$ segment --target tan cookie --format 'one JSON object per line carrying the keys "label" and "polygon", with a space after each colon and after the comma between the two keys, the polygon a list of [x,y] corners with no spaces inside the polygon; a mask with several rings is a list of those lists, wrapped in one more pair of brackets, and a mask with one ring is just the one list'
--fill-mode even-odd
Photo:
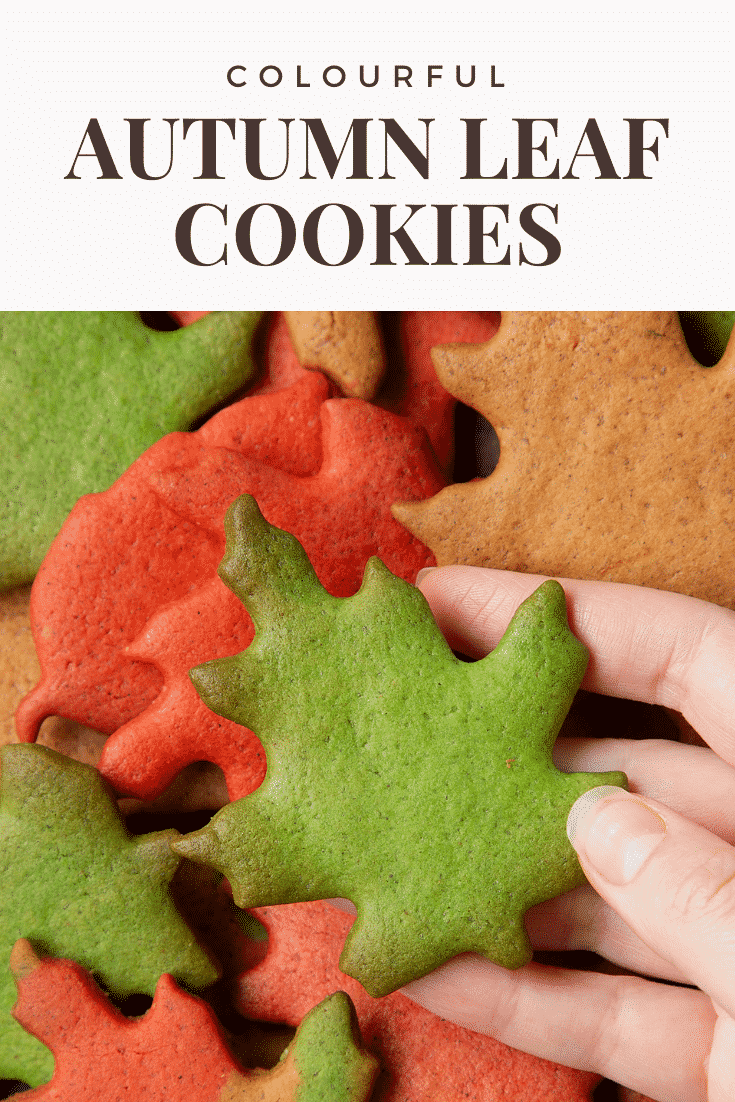
{"label": "tan cookie", "polygon": [[13,719],[16,707],[21,699],[36,683],[40,674],[40,669],[30,627],[29,612],[30,587],[24,587],[0,594],[0,745],[16,741]]}
{"label": "tan cookie", "polygon": [[612,580],[678,591],[735,608],[735,516],[732,499],[735,480],[735,340],[717,366],[705,370],[690,355],[674,312],[522,313],[504,313],[497,335],[485,344],[445,346],[432,351],[439,380],[453,395],[480,411],[496,429],[500,442],[500,461],[488,479],[448,487],[428,501],[394,506],[395,516],[434,551],[439,565],[463,563],[558,576]]}
{"label": "tan cookie", "polygon": [[370,400],[375,396],[385,371],[385,356],[381,335],[374,312],[288,311],[284,313],[292,343],[302,366],[320,369],[339,386],[345,395]]}
{"label": "tan cookie", "polygon": [[[30,587],[23,587],[0,594],[0,745],[18,742],[13,719],[17,704],[36,682],[41,674],[31,632],[29,614]],[[106,736],[70,720],[52,716],[44,721],[38,741],[43,744],[83,763],[96,765]]]}

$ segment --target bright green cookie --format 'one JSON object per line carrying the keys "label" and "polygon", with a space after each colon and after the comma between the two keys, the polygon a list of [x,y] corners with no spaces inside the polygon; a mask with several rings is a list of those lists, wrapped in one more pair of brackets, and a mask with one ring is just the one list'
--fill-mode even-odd
{"label": "bright green cookie", "polygon": [[342,991],[336,991],[311,1010],[304,1018],[289,1049],[284,1053],[283,1060],[291,1058],[300,1080],[294,1094],[294,1102],[324,1102],[328,1100],[343,1102],[361,1102],[367,1098],[379,1070],[378,1060],[362,1047],[362,1041],[354,1007],[348,995]]}
{"label": "bright green cookie", "polygon": [[331,597],[322,587],[296,538],[265,523],[253,499],[244,495],[226,515],[227,551],[219,572],[250,612],[256,625],[256,639],[244,653],[195,667],[191,677],[209,708],[255,730],[269,758],[266,780],[256,792],[223,808],[204,829],[173,844],[177,852],[220,869],[230,881],[237,904],[244,907],[335,897],[350,897],[359,911],[339,964],[374,996],[384,995],[461,952],[473,949],[510,968],[524,964],[532,954],[522,919],[528,907],[582,884],[584,877],[564,830],[569,809],[579,794],[602,783],[626,784],[623,773],[563,775],[552,765],[551,748],[585,670],[588,654],[567,627],[564,593],[557,582],[547,581],[520,607],[496,650],[477,664],[457,660],[442,637],[420,592],[392,575],[376,557],[368,562],[360,592],[347,600]]}
{"label": "bright green cookie", "polygon": [[71,508],[82,494],[107,489],[145,449],[169,431],[182,430],[244,385],[254,373],[250,350],[257,313],[214,313],[176,332],[154,332],[134,312],[28,312],[0,314],[0,589],[30,581]]}
{"label": "bright green cookie", "polygon": [[98,771],[34,743],[3,746],[0,785],[0,1078],[18,1079],[35,1086],[51,1078],[54,1064],[50,1051],[10,1016],[17,992],[8,964],[13,945],[20,936],[29,939],[40,953],[73,959],[94,973],[114,995],[146,993],[152,996],[161,973],[168,972],[185,985],[199,989],[215,981],[218,973],[174,907],[167,888],[179,862],[169,843],[180,835],[174,830],[130,838]]}

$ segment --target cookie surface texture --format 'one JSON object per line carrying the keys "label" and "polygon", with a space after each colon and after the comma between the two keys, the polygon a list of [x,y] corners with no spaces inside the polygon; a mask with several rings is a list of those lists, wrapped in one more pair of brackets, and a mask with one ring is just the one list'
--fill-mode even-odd
{"label": "cookie surface texture", "polygon": [[14,942],[25,937],[44,951],[74,959],[98,975],[110,991],[123,997],[136,992],[152,995],[161,973],[169,972],[191,987],[200,988],[214,982],[218,973],[175,908],[167,889],[179,862],[169,846],[178,833],[172,830],[131,838],[97,771],[38,745],[10,745],[3,748],[0,799],[0,1075],[37,1085],[50,1077],[54,1066],[49,1052],[10,1017],[15,992],[8,964]]}
{"label": "cookie surface texture", "polygon": [[19,702],[38,680],[40,670],[32,636],[29,611],[30,590],[28,586],[0,593],[0,745],[16,741],[14,721],[14,714]]}
{"label": "cookie surface texture", "polygon": [[155,1102],[288,1102],[326,1100],[363,1102],[377,1072],[377,1060],[360,1050],[348,997],[341,992],[312,1010],[300,1026],[287,1057],[272,1071],[243,1071],[231,1055],[215,1015],[204,1002],[180,990],[169,975],[163,975],[158,982],[149,1011],[138,1019],[126,1019],[107,999],[88,972],[70,960],[39,959],[28,941],[20,940],[12,950],[11,965],[19,993],[13,1016],[54,1052],[56,1067],[52,1081],[23,1097],[44,1102],[117,1102],[123,1095]]}
{"label": "cookie surface texture", "polygon": [[227,512],[227,551],[219,573],[247,607],[256,625],[255,641],[244,653],[195,667],[191,678],[210,709],[253,728],[265,747],[269,770],[260,789],[220,811],[204,829],[173,844],[177,852],[220,869],[228,878],[239,907],[346,896],[359,913],[339,964],[374,996],[387,994],[464,950],[475,950],[506,966],[519,967],[531,957],[522,916],[529,907],[584,882],[565,830],[567,813],[578,794],[601,783],[625,783],[622,774],[560,774],[551,763],[551,748],[584,672],[588,654],[567,628],[564,594],[557,582],[547,582],[520,608],[497,649],[480,663],[461,663],[447,647],[419,590],[392,575],[377,558],[369,560],[360,591],[351,598],[335,599],[324,590],[296,538],[267,524],[252,498],[243,495]]}
{"label": "cookie surface texture", "polygon": [[0,421],[4,442],[0,462],[0,589],[30,582],[74,502],[83,494],[105,490],[143,451],[167,432],[184,429],[247,383],[255,371],[250,348],[258,313],[217,313],[177,332],[153,332],[136,313],[108,312],[4,313],[0,318]]}
{"label": "cookie surface texture", "polygon": [[735,608],[735,521],[731,500],[735,469],[735,339],[715,368],[702,368],[688,350],[676,313],[624,312],[616,313],[504,313],[496,336],[483,345],[436,348],[433,355],[440,381],[454,395],[481,412],[495,428],[500,441],[500,463],[487,479],[447,488],[429,502],[394,506],[394,515],[433,550],[440,565],[459,563],[559,576],[617,581],[677,591]]}

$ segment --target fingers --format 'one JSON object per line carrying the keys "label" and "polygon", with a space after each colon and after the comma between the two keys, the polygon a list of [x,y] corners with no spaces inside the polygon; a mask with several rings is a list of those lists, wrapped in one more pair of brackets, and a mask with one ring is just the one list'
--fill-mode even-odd
{"label": "fingers", "polygon": [[486,1033],[513,1047],[573,1067],[594,1071],[646,1094],[672,1102],[707,1102],[706,1065],[718,1019],[709,1000],[699,991],[653,983],[636,977],[581,973],[532,964],[513,972],[469,953],[402,989],[409,997],[440,1016],[476,1031]]}
{"label": "fingers", "polygon": [[621,969],[682,984],[689,983],[688,977],[639,938],[616,913],[588,884],[571,892],[532,907],[526,914],[524,921],[531,943],[535,950],[547,950],[562,952],[583,950],[597,954]]}
{"label": "fingers", "polygon": [[[647,799],[658,800],[717,835],[731,845],[735,843],[735,771],[709,750],[656,739],[636,741],[609,738],[605,739],[558,739],[554,751],[555,765],[566,772],[623,770],[627,774],[631,791]],[[681,983],[689,982],[688,976],[639,938],[617,914],[590,886],[586,886],[534,907],[526,914],[525,923],[533,948],[551,950],[591,950],[624,969]]]}
{"label": "fingers", "polygon": [[648,800],[608,786],[584,794],[570,811],[568,832],[590,883],[634,931],[638,937],[716,1001],[730,1017],[735,1017],[735,849],[697,824],[692,823],[657,801]]}
{"label": "fingers", "polygon": [[[583,687],[599,692],[664,705],[680,712],[725,760],[735,765],[735,725],[732,718],[732,702],[735,697],[735,612],[678,594],[615,583],[561,580],[567,596],[570,627],[590,651],[590,661]],[[541,583],[541,577],[474,567],[456,566],[423,572],[419,583],[443,632],[453,648],[480,658],[496,645],[519,603]]]}
{"label": "fingers", "polygon": [[631,791],[644,797],[658,800],[687,818],[716,834],[731,845],[735,845],[735,770],[709,749],[658,739],[632,740],[627,739],[561,738],[554,744],[553,757],[555,765],[564,772],[602,772],[620,770],[626,773]]}

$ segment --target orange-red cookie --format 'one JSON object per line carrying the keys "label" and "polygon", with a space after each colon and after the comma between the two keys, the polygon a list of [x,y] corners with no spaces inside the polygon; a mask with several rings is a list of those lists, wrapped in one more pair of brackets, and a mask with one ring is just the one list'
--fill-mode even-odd
{"label": "orange-red cookie", "polygon": [[[40,682],[21,704],[15,716],[20,739],[33,740],[46,715],[62,715],[108,734],[145,708],[159,693],[163,679],[153,665],[129,660],[123,651],[159,607],[183,596],[215,573],[225,542],[215,513],[227,509],[227,480],[239,463],[263,476],[274,468],[246,458],[241,452],[207,444],[206,434],[216,434],[216,424],[203,433],[171,433],[142,455],[107,492],[83,497],[72,511],[44,561],[31,593],[31,620],[42,673]],[[246,399],[219,415],[231,438],[233,409],[240,415],[244,450],[270,449],[270,424],[263,407],[284,423],[295,408],[308,411],[280,445],[286,457],[292,454],[297,439],[307,453],[321,456],[321,444],[310,442],[321,435],[319,422],[312,427],[309,401],[302,405],[298,395],[317,388],[319,406],[324,395],[323,381],[316,373],[308,373],[292,390]],[[217,479],[214,485],[200,486],[201,508],[186,508],[188,477],[198,468],[198,475]],[[218,459],[223,477],[215,478]]]}
{"label": "orange-red cookie", "polygon": [[356,399],[330,399],[320,405],[317,423],[307,402],[302,419],[288,420],[296,406],[294,394],[325,384],[320,376],[307,372],[292,388],[241,400],[238,415],[249,424],[248,410],[273,408],[285,466],[302,439],[320,441],[321,466],[317,473],[303,478],[219,444],[238,445],[249,451],[269,434],[239,434],[232,428],[239,408],[227,409],[196,434],[171,434],[145,453],[109,491],[80,500],[45,561],[33,591],[32,616],[43,676],[37,688],[24,700],[16,716],[19,737],[32,741],[45,715],[63,715],[112,735],[105,747],[98,767],[118,791],[147,800],[157,797],[186,763],[215,760],[224,770],[232,799],[251,791],[262,780],[263,760],[259,742],[244,728],[216,716],[203,707],[188,679],[188,668],[204,660],[236,653],[253,638],[247,613],[237,609],[215,571],[224,551],[223,515],[231,501],[244,491],[254,494],[267,518],[296,534],[313,557],[321,582],[337,597],[356,592],[368,557],[378,553],[395,573],[411,581],[421,567],[433,561],[428,551],[392,518],[389,507],[395,499],[426,497],[443,485],[424,435],[403,419]]}
{"label": "orange-red cookie", "polygon": [[23,1096],[30,1102],[118,1102],[123,1097],[153,1102],[319,1102],[323,1099],[360,1102],[367,1099],[378,1069],[377,1059],[362,1050],[349,998],[340,991],[306,1015],[285,1057],[272,1071],[244,1071],[233,1058],[216,1017],[204,1002],[182,991],[168,974],[161,975],[149,1010],[142,1018],[126,1019],[96,986],[91,974],[70,960],[39,959],[28,941],[20,939],[14,947],[10,962],[20,994],[13,1012],[17,1020],[55,1053],[55,1069],[52,1081]]}
{"label": "orange-red cookie", "polygon": [[267,956],[256,966],[242,975],[238,985],[237,1006],[244,1015],[264,1020],[296,1024],[311,1007],[337,989],[347,991],[355,1006],[366,1047],[380,1054],[387,1071],[381,1102],[517,1102],[588,1102],[600,1076],[570,1069],[512,1049],[489,1037],[462,1028],[434,1016],[399,992],[377,1000],[369,997],[360,984],[340,971],[337,962],[353,919],[324,901],[260,908],[252,912],[264,923],[269,935]]}
{"label": "orange-red cookie", "polygon": [[392,360],[384,387],[376,399],[377,403],[402,415],[426,430],[443,471],[450,472],[454,452],[454,413],[456,399],[437,377],[430,352],[434,346],[454,342],[461,343],[487,341],[496,333],[501,316],[496,312],[458,311],[408,311],[400,314],[399,333],[401,367]]}
{"label": "orange-red cookie", "polygon": [[[452,343],[474,343],[487,341],[497,332],[501,314],[491,311],[408,311],[400,314],[396,326],[394,346],[389,348],[386,375],[373,401],[381,407],[403,416],[426,431],[443,471],[450,472],[454,450],[454,413],[456,399],[439,381],[431,357],[431,350],[434,346]],[[277,312],[271,320],[266,341],[266,369],[264,377],[252,388],[251,393],[264,393],[290,385],[305,374],[289,338],[285,315]],[[202,314],[179,312],[174,315],[186,325]]]}

